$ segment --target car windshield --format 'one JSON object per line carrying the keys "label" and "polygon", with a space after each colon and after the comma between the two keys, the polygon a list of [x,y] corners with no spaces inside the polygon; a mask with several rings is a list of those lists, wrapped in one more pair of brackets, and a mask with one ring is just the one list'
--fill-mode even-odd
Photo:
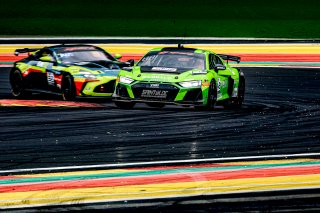
{"label": "car windshield", "polygon": [[108,61],[112,61],[111,57],[108,57],[104,52],[96,50],[87,50],[83,51],[69,51],[56,53],[59,60],[63,63],[73,63],[87,61],[98,61],[103,60]]}
{"label": "car windshield", "polygon": [[163,51],[161,52],[151,52],[142,58],[137,65],[140,66],[166,67],[171,68],[196,69],[205,70],[205,56],[202,54],[190,52],[179,52]]}

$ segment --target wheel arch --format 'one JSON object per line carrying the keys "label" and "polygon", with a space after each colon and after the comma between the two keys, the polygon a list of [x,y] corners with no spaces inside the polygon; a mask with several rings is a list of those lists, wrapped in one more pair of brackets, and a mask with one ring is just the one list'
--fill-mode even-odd
{"label": "wheel arch", "polygon": [[18,70],[20,73],[23,80],[25,80],[24,76],[23,75],[23,71],[17,67],[16,68],[15,66],[11,68],[9,75],[9,82],[11,83],[12,78],[15,71]]}
{"label": "wheel arch", "polygon": [[[62,95],[64,100],[68,100],[66,99],[72,100],[76,98],[76,96],[78,96],[77,88],[74,80],[74,76],[71,73],[65,72],[62,73],[61,85],[61,89]],[[69,90],[73,91],[74,94],[65,94],[65,91],[71,91]],[[67,78],[69,76],[70,76],[70,80],[69,80],[68,84],[66,84]],[[67,85],[72,87],[72,88],[66,88],[66,85]],[[71,85],[70,84],[71,82]]]}

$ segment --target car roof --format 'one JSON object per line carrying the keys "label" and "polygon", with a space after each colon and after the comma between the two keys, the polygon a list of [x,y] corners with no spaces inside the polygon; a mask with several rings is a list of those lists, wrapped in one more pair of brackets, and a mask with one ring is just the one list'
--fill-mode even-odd
{"label": "car roof", "polygon": [[194,48],[178,47],[164,47],[162,48],[155,48],[150,51],[171,51],[178,52],[195,53],[200,53],[204,54],[209,52],[211,52],[206,50]]}
{"label": "car roof", "polygon": [[97,50],[100,50],[100,48],[96,46],[92,45],[82,44],[59,44],[61,45],[57,45],[46,47],[46,48],[55,50],[63,48],[91,48],[91,49],[93,48]]}

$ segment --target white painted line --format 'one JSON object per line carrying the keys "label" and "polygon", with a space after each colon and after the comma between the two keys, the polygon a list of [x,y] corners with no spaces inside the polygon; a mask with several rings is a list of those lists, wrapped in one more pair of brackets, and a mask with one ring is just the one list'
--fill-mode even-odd
{"label": "white painted line", "polygon": [[252,156],[233,157],[221,158],[194,159],[186,160],[178,160],[164,161],[142,162],[130,163],[108,164],[93,165],[79,166],[72,166],[58,167],[36,168],[22,169],[4,170],[0,170],[0,174],[12,173],[25,172],[48,171],[68,170],[83,169],[93,169],[112,168],[116,168],[134,166],[152,166],[168,164],[177,164],[188,163],[221,162],[227,161],[250,160],[259,160],[263,159],[263,160],[279,158],[308,157],[320,157],[320,153],[302,153],[300,154],[290,154],[274,155]]}
{"label": "white painted line", "polygon": [[164,39],[169,40],[175,39],[173,40],[179,39],[184,40],[272,40],[284,40],[282,41],[288,40],[293,41],[298,40],[296,41],[304,40],[308,41],[308,40],[312,41],[315,39],[302,39],[282,38],[263,38],[243,37],[65,37],[61,36],[53,37],[33,37],[29,36],[31,37],[0,37],[1,40],[26,40],[24,39],[33,40],[38,40],[59,39],[74,39],[78,40],[87,39],[117,39],[122,40],[135,39],[139,40],[143,39],[150,40],[162,40]]}

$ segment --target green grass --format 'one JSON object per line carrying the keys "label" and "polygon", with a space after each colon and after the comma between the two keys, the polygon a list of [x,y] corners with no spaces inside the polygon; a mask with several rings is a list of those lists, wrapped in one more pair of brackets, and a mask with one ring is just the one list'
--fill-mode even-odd
{"label": "green grass", "polygon": [[0,35],[64,36],[163,36],[182,37],[186,36],[215,37],[247,37],[300,38],[320,38],[320,0],[274,0],[262,1],[247,0],[243,1],[237,0],[191,0],[146,0],[134,1],[124,0],[120,1],[94,0],[27,0],[1,0],[0,11],[1,15],[0,22]]}

